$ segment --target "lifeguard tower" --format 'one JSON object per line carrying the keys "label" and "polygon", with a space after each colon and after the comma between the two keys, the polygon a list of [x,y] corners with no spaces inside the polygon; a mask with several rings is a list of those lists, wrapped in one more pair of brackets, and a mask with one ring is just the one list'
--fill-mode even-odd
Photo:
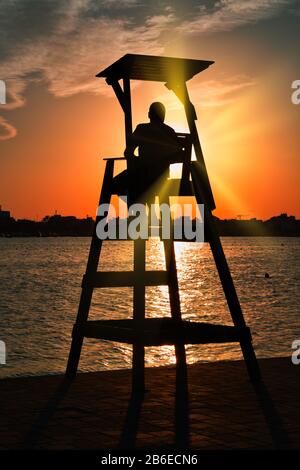
{"label": "lifeguard tower", "polygon": [[[182,158],[183,166],[181,178],[167,181],[167,196],[194,196],[198,204],[204,204],[205,235],[211,249],[233,322],[232,326],[182,320],[181,314],[174,244],[173,239],[163,240],[165,253],[166,270],[156,271],[147,271],[145,261],[146,241],[142,239],[134,240],[134,270],[126,272],[113,272],[97,271],[103,241],[97,237],[96,227],[101,217],[97,216],[89,253],[86,271],[83,277],[82,289],[78,312],[72,335],[72,343],[66,373],[70,379],[76,375],[84,337],[131,344],[133,348],[132,370],[133,389],[144,389],[144,351],[147,346],[175,345],[177,363],[185,363],[185,344],[227,343],[238,342],[241,348],[250,378],[257,381],[260,377],[259,368],[253,347],[250,331],[246,325],[232,278],[214,222],[212,214],[215,205],[195,122],[197,118],[194,106],[190,100],[186,84],[192,77],[208,68],[213,62],[209,61],[131,54],[127,54],[97,75],[102,78],[112,87],[124,113],[126,144],[132,133],[131,80],[140,80],[161,82],[178,97],[184,107],[190,134],[178,135],[184,140]],[[96,288],[133,287],[133,317],[121,320],[115,319],[89,321],[88,317],[93,291]],[[145,305],[145,287],[159,285],[168,285],[170,301],[171,318],[147,318]],[[107,158],[99,204],[110,203],[112,195],[123,195],[115,183],[114,174],[115,160],[125,160],[121,158]],[[192,161],[190,151],[193,146],[197,161]]]}

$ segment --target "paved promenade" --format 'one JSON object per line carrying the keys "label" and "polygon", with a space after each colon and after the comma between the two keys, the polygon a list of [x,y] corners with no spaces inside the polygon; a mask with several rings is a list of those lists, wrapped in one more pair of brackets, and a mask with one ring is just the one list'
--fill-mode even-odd
{"label": "paved promenade", "polygon": [[300,366],[292,365],[291,358],[260,359],[263,381],[261,385],[254,387],[248,379],[244,363],[240,361],[190,365],[187,369],[188,381],[177,379],[175,367],[150,368],[146,370],[147,389],[144,397],[130,395],[131,381],[130,370],[81,374],[71,383],[65,382],[62,376],[54,376],[8,379],[0,380],[0,397],[1,410],[0,433],[0,449],[84,449],[127,448],[188,448],[197,450],[208,449],[300,449]]}

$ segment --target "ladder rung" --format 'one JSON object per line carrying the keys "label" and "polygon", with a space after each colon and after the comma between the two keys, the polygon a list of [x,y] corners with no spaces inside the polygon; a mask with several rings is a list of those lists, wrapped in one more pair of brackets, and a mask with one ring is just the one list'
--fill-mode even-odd
{"label": "ladder rung", "polygon": [[82,285],[87,285],[95,287],[128,287],[133,286],[137,284],[141,284],[147,286],[168,285],[168,275],[167,271],[160,271],[145,271],[143,274],[132,271],[123,271],[118,272],[114,271],[98,272],[93,276],[89,276],[84,275]]}
{"label": "ladder rung", "polygon": [[101,339],[131,344],[137,342],[141,343],[145,346],[151,346],[170,345],[178,343],[191,344],[200,344],[238,342],[244,339],[251,340],[251,335],[248,327],[239,328],[232,326],[213,324],[184,321],[178,321],[168,318],[161,318],[149,319],[144,320],[140,325],[136,327],[134,320],[111,320],[87,321],[82,328],[74,326],[74,334],[81,332],[85,337]]}

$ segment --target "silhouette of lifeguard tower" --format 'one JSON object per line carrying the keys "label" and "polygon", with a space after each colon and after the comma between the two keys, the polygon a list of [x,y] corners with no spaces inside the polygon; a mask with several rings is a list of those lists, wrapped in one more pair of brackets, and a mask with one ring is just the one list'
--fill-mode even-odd
{"label": "silhouette of lifeguard tower", "polygon": [[[107,84],[112,87],[124,113],[126,144],[132,135],[132,117],[130,79],[164,82],[167,88],[174,92],[184,107],[190,133],[177,136],[183,139],[182,156],[183,167],[181,179],[169,179],[164,183],[168,196],[194,196],[198,204],[204,204],[205,230],[206,241],[209,242],[234,326],[231,326],[182,320],[181,314],[174,244],[173,239],[163,240],[165,253],[166,271],[147,271],[145,262],[146,240],[140,238],[134,241],[134,270],[126,272],[98,272],[98,266],[102,244],[96,233],[96,226],[101,217],[97,216],[89,253],[86,271],[83,277],[81,297],[76,322],[73,329],[71,347],[66,373],[70,379],[76,375],[84,337],[101,339],[133,345],[133,388],[144,389],[144,351],[146,346],[175,345],[177,364],[185,363],[185,344],[231,343],[239,342],[251,380],[258,380],[260,375],[249,329],[246,325],[232,278],[214,222],[212,211],[216,208],[195,123],[197,118],[195,109],[189,98],[186,82],[194,76],[208,68],[214,62],[208,61],[143,55],[127,54],[97,75],[106,79]],[[133,317],[129,319],[117,319],[89,321],[88,316],[94,289],[105,287],[133,287]],[[147,318],[145,308],[145,287],[167,285],[169,290],[171,318]],[[99,205],[110,202],[112,195],[123,195],[115,184],[114,173],[115,161],[125,158],[107,158]],[[191,147],[195,150],[196,161],[191,160]]]}

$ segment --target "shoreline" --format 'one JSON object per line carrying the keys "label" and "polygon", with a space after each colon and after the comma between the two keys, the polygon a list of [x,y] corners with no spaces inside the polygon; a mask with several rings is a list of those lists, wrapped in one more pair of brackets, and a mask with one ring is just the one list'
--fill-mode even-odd
{"label": "shoreline", "polygon": [[[0,383],[7,380],[29,379],[36,378],[40,378],[42,379],[50,377],[62,377],[64,373],[55,371],[43,374],[39,374],[39,373],[27,375],[22,375],[0,376]],[[201,361],[197,361],[191,364],[188,364],[187,367],[195,367],[204,365],[217,364],[224,364],[224,365],[232,363],[243,363],[242,359],[219,359],[221,360]],[[125,368],[108,369],[104,369],[97,371],[78,371],[78,375],[94,374],[126,372],[128,373],[132,372],[130,366]],[[290,354],[286,353],[281,353],[277,356],[267,357],[258,357],[258,361],[271,360],[290,360]],[[161,365],[145,366],[145,369],[153,370],[162,369],[173,369],[175,364],[167,364],[165,365]]]}
{"label": "shoreline", "polygon": [[[230,234],[225,234],[227,235],[220,234],[220,238],[300,238],[300,234],[277,234],[273,235],[267,234],[234,234],[236,235]],[[91,234],[87,235],[78,234],[78,235],[72,234],[74,235],[64,235],[60,234],[54,235],[0,235],[0,239],[21,238],[91,238],[92,236]],[[174,241],[195,243],[195,240],[184,240],[186,239],[178,240],[175,239]],[[108,240],[111,241],[128,241],[123,239],[116,239],[114,240]],[[206,243],[209,241],[203,241]]]}

